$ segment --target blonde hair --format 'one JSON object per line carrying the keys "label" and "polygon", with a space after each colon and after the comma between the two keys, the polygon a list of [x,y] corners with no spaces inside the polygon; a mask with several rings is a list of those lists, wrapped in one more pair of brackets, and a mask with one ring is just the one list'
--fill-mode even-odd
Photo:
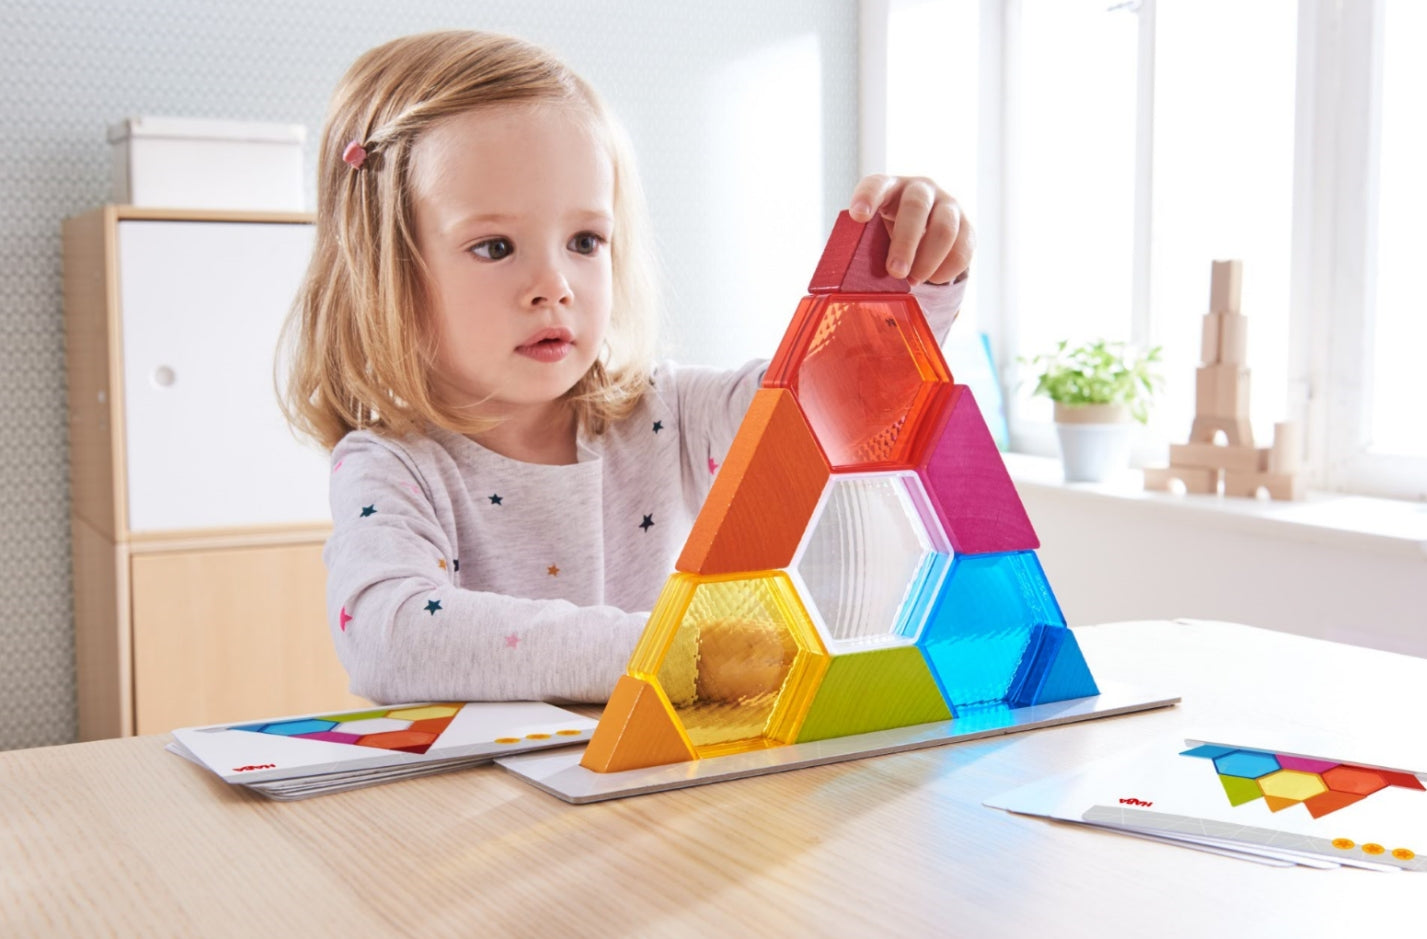
{"label": "blonde hair", "polygon": [[[654,350],[656,320],[652,262],[645,245],[647,215],[630,148],[622,131],[589,84],[546,51],[515,38],[470,31],[445,31],[400,38],[366,52],[351,66],[335,93],[320,142],[314,255],[284,331],[291,364],[281,405],[291,425],[330,449],[349,431],[363,428],[400,437],[436,425],[464,434],[482,434],[500,421],[468,415],[442,401],[433,382],[435,343],[426,309],[425,274],[414,232],[411,191],[412,149],[419,136],[442,119],[475,109],[512,104],[563,104],[587,115],[597,140],[607,146],[614,169],[614,222],[611,249],[613,308],[601,357],[566,395],[582,425],[597,433],[630,412],[647,387]],[[369,154],[358,170],[343,161],[344,148],[355,139]]]}

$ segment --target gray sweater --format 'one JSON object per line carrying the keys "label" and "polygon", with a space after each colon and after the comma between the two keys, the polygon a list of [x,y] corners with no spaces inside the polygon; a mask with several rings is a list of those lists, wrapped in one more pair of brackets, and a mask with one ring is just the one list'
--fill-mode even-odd
{"label": "gray sweater", "polygon": [[[759,360],[732,371],[662,364],[654,371],[652,388],[629,417],[596,436],[580,432],[576,464],[538,465],[511,460],[445,429],[399,439],[360,430],[349,434],[333,450],[330,495],[335,529],[326,547],[328,621],[354,693],[381,703],[429,700],[511,700],[604,701],[624,669],[767,366]],[[945,338],[964,292],[964,281],[949,288],[917,288],[917,296],[939,341]]]}

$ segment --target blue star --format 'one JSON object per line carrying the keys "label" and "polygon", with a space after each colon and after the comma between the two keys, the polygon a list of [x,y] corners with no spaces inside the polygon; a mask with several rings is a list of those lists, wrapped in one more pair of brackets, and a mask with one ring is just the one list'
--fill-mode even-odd
{"label": "blue star", "polygon": [[652,429],[655,434],[656,434],[662,430],[663,426],[662,421],[654,421]]}
{"label": "blue star", "polygon": [[425,610],[434,616],[435,612],[442,609],[441,604],[438,600],[432,599],[425,605]]}
{"label": "blue star", "polygon": [[639,526],[642,529],[646,532],[651,527],[656,523],[653,522],[652,513],[643,516],[643,519]]}
{"label": "blue star", "polygon": [[376,511],[375,504],[364,506],[361,510],[361,517],[365,518],[373,515]]}
{"label": "blue star", "polygon": [[502,502],[502,497],[497,494],[492,494],[489,498],[491,504],[496,505],[500,505]]}

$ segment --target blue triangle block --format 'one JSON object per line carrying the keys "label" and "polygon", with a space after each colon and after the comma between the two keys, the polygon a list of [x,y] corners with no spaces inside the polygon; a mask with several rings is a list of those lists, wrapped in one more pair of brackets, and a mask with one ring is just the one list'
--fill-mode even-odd
{"label": "blue triangle block", "polygon": [[1061,625],[1037,625],[1011,686],[1008,702],[1013,708],[1095,695],[1099,692],[1072,631]]}
{"label": "blue triangle block", "polygon": [[1219,746],[1205,744],[1181,752],[1180,755],[1214,759],[1228,754],[1234,752],[1234,748],[1223,747]]}

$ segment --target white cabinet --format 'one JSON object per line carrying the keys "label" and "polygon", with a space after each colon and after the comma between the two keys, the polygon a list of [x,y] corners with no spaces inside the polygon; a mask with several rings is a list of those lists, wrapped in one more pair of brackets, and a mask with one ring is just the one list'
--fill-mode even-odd
{"label": "white cabinet", "polygon": [[312,240],[311,219],[301,214],[208,212],[111,206],[65,221],[64,276],[70,415],[72,516],[80,739],[167,731],[175,727],[361,705],[349,694],[324,621],[322,545],[329,531],[326,453],[290,434],[277,405],[274,364],[279,332],[306,267]]}

